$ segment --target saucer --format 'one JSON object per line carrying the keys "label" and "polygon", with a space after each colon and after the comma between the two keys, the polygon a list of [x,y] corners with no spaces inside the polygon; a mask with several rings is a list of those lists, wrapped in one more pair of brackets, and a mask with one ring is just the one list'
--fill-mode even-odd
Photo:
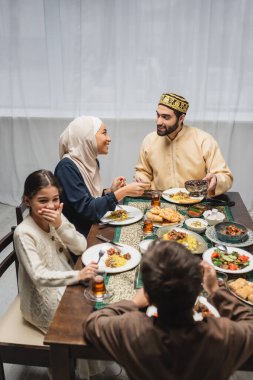
{"label": "saucer", "polygon": [[90,301],[97,302],[107,302],[111,299],[114,294],[114,292],[110,291],[111,292],[106,291],[106,293],[100,296],[95,296],[91,289],[88,288],[84,290],[84,297]]}

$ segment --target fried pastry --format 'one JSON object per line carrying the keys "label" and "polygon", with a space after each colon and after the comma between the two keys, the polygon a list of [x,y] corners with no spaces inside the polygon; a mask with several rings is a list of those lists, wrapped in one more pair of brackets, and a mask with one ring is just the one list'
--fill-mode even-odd
{"label": "fried pastry", "polygon": [[239,296],[246,300],[248,299],[248,297],[252,292],[252,287],[251,287],[248,285],[245,286],[236,290],[235,293]]}
{"label": "fried pastry", "polygon": [[149,211],[146,214],[147,217],[154,222],[158,222],[161,223],[163,222],[163,218],[160,216],[156,214],[154,214]]}
{"label": "fried pastry", "polygon": [[235,292],[239,289],[247,285],[248,281],[243,278],[239,278],[229,284],[229,288],[233,291]]}

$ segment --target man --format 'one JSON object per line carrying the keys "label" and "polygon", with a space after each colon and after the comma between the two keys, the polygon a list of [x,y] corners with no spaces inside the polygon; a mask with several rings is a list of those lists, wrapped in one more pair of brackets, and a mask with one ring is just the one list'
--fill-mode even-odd
{"label": "man", "polygon": [[216,141],[211,135],[199,129],[184,125],[184,121],[189,105],[188,101],[179,95],[168,93],[161,96],[157,109],[157,132],[152,132],[145,137],[141,147],[135,175],[136,181],[151,183],[151,188],[161,190],[176,187],[174,188],[184,187],[185,181],[193,179],[204,179],[208,180],[209,184],[208,192],[210,196],[225,193],[232,185],[233,179],[232,174],[226,164]]}
{"label": "man", "polygon": [[[175,242],[161,241],[155,241],[143,258],[142,265],[142,277],[144,290],[136,294],[132,301],[123,301],[113,304],[93,313],[88,319],[84,328],[85,338],[97,348],[106,353],[123,366],[131,380],[169,380],[190,380],[225,380],[253,354],[253,314],[224,288],[219,288],[216,277],[215,270],[207,263],[202,263],[183,246]],[[209,295],[208,300],[216,307],[220,314],[220,318],[209,316],[200,321],[194,321],[192,310],[196,299],[201,290],[201,282]],[[149,304],[157,307],[158,317],[149,317],[141,309]]]}

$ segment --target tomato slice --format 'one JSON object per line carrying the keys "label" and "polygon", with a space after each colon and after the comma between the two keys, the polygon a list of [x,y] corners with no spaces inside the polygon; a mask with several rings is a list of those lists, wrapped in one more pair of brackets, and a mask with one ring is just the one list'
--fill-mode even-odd
{"label": "tomato slice", "polygon": [[232,263],[228,265],[228,269],[231,270],[237,270],[240,268],[238,266]]}
{"label": "tomato slice", "polygon": [[246,262],[249,261],[249,257],[245,255],[240,255],[239,257],[240,261]]}
{"label": "tomato slice", "polygon": [[219,258],[220,256],[219,252],[215,251],[214,251],[211,256],[211,258]]}

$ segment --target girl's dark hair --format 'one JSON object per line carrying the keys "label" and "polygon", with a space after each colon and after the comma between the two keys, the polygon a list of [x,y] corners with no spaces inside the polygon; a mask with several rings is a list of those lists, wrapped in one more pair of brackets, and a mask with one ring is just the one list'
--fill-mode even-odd
{"label": "girl's dark hair", "polygon": [[29,175],[26,179],[25,182],[24,187],[23,200],[25,196],[29,198],[30,199],[37,194],[37,192],[41,190],[43,188],[48,186],[49,185],[56,187],[59,191],[60,194],[61,190],[59,183],[51,171],[45,170],[37,170]]}

